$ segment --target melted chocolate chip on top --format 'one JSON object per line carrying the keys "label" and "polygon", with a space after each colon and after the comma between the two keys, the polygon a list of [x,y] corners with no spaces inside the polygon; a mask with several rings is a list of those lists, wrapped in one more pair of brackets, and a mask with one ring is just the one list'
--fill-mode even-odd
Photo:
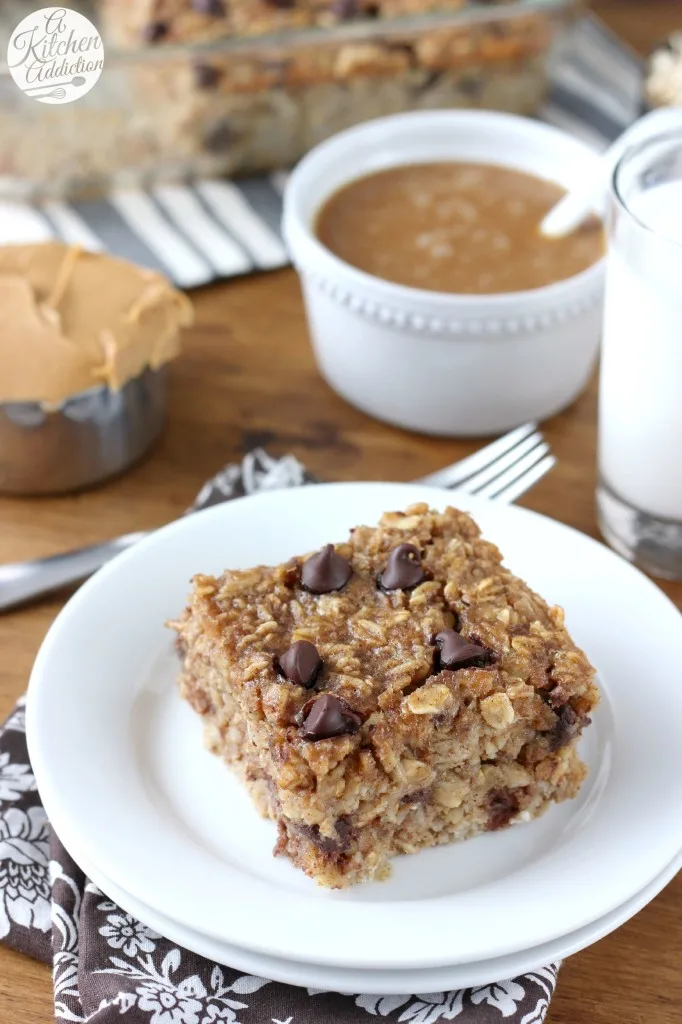
{"label": "melted chocolate chip on top", "polygon": [[386,566],[379,578],[379,583],[382,589],[386,591],[411,588],[417,585],[426,578],[422,564],[420,552],[416,546],[408,543],[401,543],[390,552]]}
{"label": "melted chocolate chip on top", "polygon": [[285,677],[292,683],[308,688],[312,687],[322,665],[322,660],[315,646],[307,640],[296,641],[279,659],[278,664],[279,668]]}
{"label": "melted chocolate chip on top", "polygon": [[486,648],[471,642],[453,629],[446,629],[437,634],[434,641],[439,650],[439,668],[454,669],[475,666],[489,662],[492,653]]}
{"label": "melted chocolate chip on top", "polygon": [[338,590],[344,587],[352,575],[352,568],[349,562],[335,551],[333,544],[328,544],[323,549],[306,560],[302,567],[301,576],[302,587],[312,593],[323,594]]}
{"label": "melted chocolate chip on top", "polygon": [[362,724],[362,719],[350,706],[346,701],[332,694],[327,694],[322,695],[315,700],[303,719],[301,729],[303,737],[310,740],[318,740],[356,733]]}

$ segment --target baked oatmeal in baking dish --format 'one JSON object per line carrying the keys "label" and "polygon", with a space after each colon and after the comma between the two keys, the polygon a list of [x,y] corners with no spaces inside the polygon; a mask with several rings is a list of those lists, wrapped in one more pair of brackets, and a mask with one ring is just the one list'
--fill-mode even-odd
{"label": "baked oatmeal in baking dish", "polygon": [[[148,188],[155,183],[252,174],[289,168],[320,141],[363,121],[407,110],[473,107],[533,115],[539,111],[547,96],[551,59],[585,0],[241,0],[71,0],[70,6],[89,18],[101,30],[107,68],[94,89],[75,104],[28,104],[8,74],[0,77],[0,196],[31,198],[108,194],[112,188]],[[0,53],[26,12],[25,0],[4,0],[0,5]],[[270,183],[258,182],[246,197],[257,194],[267,210],[275,201]]]}

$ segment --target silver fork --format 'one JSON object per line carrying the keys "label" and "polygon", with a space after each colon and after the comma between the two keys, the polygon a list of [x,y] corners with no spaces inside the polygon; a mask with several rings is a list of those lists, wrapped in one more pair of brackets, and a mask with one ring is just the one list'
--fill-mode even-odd
{"label": "silver fork", "polygon": [[[548,444],[532,422],[512,431],[464,459],[413,482],[510,503],[522,495],[548,472],[556,462]],[[146,532],[135,532],[106,542],[48,557],[0,566],[0,611],[7,610],[56,590],[82,581],[111,559],[146,536]],[[260,449],[248,454],[240,465],[231,465],[222,470],[203,487],[186,514],[201,510],[241,494],[301,485],[314,480],[291,454],[277,460]]]}

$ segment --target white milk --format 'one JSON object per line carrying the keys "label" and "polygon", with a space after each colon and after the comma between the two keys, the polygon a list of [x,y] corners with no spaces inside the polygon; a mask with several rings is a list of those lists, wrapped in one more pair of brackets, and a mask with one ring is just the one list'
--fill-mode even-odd
{"label": "white milk", "polygon": [[[622,499],[652,516],[682,520],[682,181],[674,181],[640,193],[628,206],[636,218],[657,232],[656,236],[621,219],[608,256],[600,399],[600,468],[604,479]],[[660,235],[679,243],[679,247],[661,241]]]}

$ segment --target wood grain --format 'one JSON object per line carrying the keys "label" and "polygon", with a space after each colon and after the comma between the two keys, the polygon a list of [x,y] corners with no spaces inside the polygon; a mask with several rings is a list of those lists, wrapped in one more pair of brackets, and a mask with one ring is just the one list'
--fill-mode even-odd
{"label": "wood grain", "polygon": [[[198,321],[185,352],[174,369],[168,430],[151,458],[125,476],[96,491],[66,498],[35,500],[0,499],[0,561],[34,557],[132,530],[159,525],[181,514],[208,475],[255,444],[266,444],[275,454],[291,450],[321,478],[407,480],[436,469],[475,449],[479,443],[429,439],[383,426],[345,404],[319,380],[308,345],[299,290],[294,273],[286,271],[225,284],[195,293]],[[682,939],[682,876],[647,908],[618,932],[566,962],[549,1019],[554,1024],[680,1024],[682,996],[679,956]],[[542,428],[559,459],[557,467],[522,503],[596,537],[594,505],[596,391],[594,382],[574,406]],[[64,596],[0,618],[0,647],[4,659],[0,678],[0,719],[24,690],[36,650]],[[50,975],[47,968],[0,948],[0,1021],[42,1024],[52,1020]],[[679,0],[603,0],[594,4],[610,24],[641,51],[682,22]],[[682,607],[682,585],[666,584],[663,589]]]}

